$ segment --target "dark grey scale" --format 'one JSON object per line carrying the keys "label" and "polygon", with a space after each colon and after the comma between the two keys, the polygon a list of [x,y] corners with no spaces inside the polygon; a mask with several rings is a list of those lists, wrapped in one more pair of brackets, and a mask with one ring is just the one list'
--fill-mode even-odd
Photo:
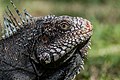
{"label": "dark grey scale", "polygon": [[68,42],[65,42],[68,44],[66,46],[69,48],[73,48],[75,45],[72,44],[73,41],[72,40],[68,40]]}
{"label": "dark grey scale", "polygon": [[86,38],[90,38],[87,36],[90,36],[90,34],[86,34]]}
{"label": "dark grey scale", "polygon": [[59,55],[60,55],[59,51],[58,53],[56,49],[58,47],[55,48],[51,48],[49,49],[49,53],[51,57],[51,62],[57,61],[60,57]]}
{"label": "dark grey scale", "polygon": [[[72,34],[74,33],[70,32],[69,35],[66,36],[76,36]],[[67,41],[67,37],[66,38]],[[73,37],[71,37],[71,38],[72,38]]]}
{"label": "dark grey scale", "polygon": [[[54,54],[57,56],[56,58],[63,56],[65,49],[65,45],[63,41],[58,41],[56,47],[53,47],[55,48],[51,50],[51,51],[55,50],[53,51],[57,53]],[[67,48],[67,42],[66,44],[66,50]]]}
{"label": "dark grey scale", "polygon": [[42,19],[46,21],[47,23],[47,21],[52,22],[50,21],[56,17],[53,15],[49,15],[42,18]]}
{"label": "dark grey scale", "polygon": [[83,35],[86,41],[88,38],[90,38],[86,36],[89,36],[87,34],[83,34]]}
{"label": "dark grey scale", "polygon": [[74,40],[73,38],[72,45],[76,46],[77,44],[75,40],[75,38]]}
{"label": "dark grey scale", "polygon": [[59,53],[61,50],[60,45],[58,45],[56,49],[57,52]]}
{"label": "dark grey scale", "polygon": [[92,35],[92,31],[90,34],[90,31],[88,35],[87,33],[88,36]]}
{"label": "dark grey scale", "polygon": [[80,39],[76,38],[78,39],[75,39],[75,41],[78,45],[80,43]]}
{"label": "dark grey scale", "polygon": [[75,39],[76,41],[74,42],[79,43],[84,41],[80,38],[80,37],[79,35],[79,39]]}
{"label": "dark grey scale", "polygon": [[59,58],[60,60],[60,52],[59,54],[57,53],[52,53],[53,59],[54,62],[58,60]]}
{"label": "dark grey scale", "polygon": [[79,36],[80,34],[80,30],[79,32],[77,31],[76,30],[76,35]]}
{"label": "dark grey scale", "polygon": [[82,42],[86,39],[85,38],[83,35],[80,35],[80,38]]}
{"label": "dark grey scale", "polygon": [[87,38],[87,34],[83,34],[84,40],[85,40],[89,39]]}
{"label": "dark grey scale", "polygon": [[60,53],[62,49],[61,49],[59,45],[56,45],[56,47],[53,47],[55,51],[55,54],[59,56],[60,56]]}
{"label": "dark grey scale", "polygon": [[78,22],[78,18],[76,16],[75,19],[76,25]]}
{"label": "dark grey scale", "polygon": [[65,53],[67,53],[72,49],[68,47],[67,47],[65,51],[67,52]]}
{"label": "dark grey scale", "polygon": [[64,37],[62,38],[58,41],[58,42],[60,49],[63,45],[64,47],[64,41],[66,41],[66,38]]}
{"label": "dark grey scale", "polygon": [[62,50],[66,50],[67,46],[65,44],[64,46],[64,42],[62,48],[61,46]]}
{"label": "dark grey scale", "polygon": [[59,55],[60,57],[64,55],[65,51],[67,48],[67,46],[65,46],[63,41],[62,40],[59,46],[59,47],[61,51],[60,50]]}
{"label": "dark grey scale", "polygon": [[66,46],[69,44],[66,42],[64,42],[63,45]]}
{"label": "dark grey scale", "polygon": [[74,19],[74,17],[71,17],[72,22]]}
{"label": "dark grey scale", "polygon": [[[72,46],[71,42],[72,43],[71,39],[70,41],[65,39],[62,44],[63,44],[63,45],[62,49],[68,51]],[[68,50],[65,49],[69,48],[68,49]],[[68,39],[68,38],[67,37],[67,39]]]}
{"label": "dark grey scale", "polygon": [[76,17],[78,18],[78,26],[75,27],[81,26],[83,18],[79,17],[81,18]]}
{"label": "dark grey scale", "polygon": [[80,22],[76,24],[76,26],[79,30],[79,27],[77,27],[81,25],[81,22]]}
{"label": "dark grey scale", "polygon": [[72,48],[72,44],[70,43],[68,43],[67,47]]}
{"label": "dark grey scale", "polygon": [[[37,57],[39,58],[39,61],[41,64],[47,64],[51,62],[51,54],[50,54],[49,50],[43,48],[43,49],[37,49],[37,52],[38,54],[37,54]],[[40,52],[38,53],[38,52]],[[39,54],[40,53],[40,54]]]}
{"label": "dark grey scale", "polygon": [[68,42],[64,41],[63,44],[65,46],[68,48]]}
{"label": "dark grey scale", "polygon": [[81,29],[83,27],[82,24],[83,26],[82,20],[80,25]]}

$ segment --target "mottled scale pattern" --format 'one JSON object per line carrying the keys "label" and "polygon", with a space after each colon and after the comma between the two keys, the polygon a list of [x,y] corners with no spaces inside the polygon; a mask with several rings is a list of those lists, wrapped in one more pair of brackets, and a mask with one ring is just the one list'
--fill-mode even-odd
{"label": "mottled scale pattern", "polygon": [[[51,26],[47,26],[47,28],[49,28],[50,30],[53,30],[51,28],[53,28],[54,29],[54,27],[56,28],[57,27],[60,28],[60,26],[59,25],[62,24],[62,25],[65,25],[69,27],[69,29],[64,31],[64,30],[59,30],[58,33],[56,37],[58,37],[58,39],[55,39],[55,41],[53,43],[50,44],[47,44],[47,46],[45,45],[46,48],[44,48],[45,51],[42,52],[42,54],[41,53],[39,54],[40,51],[43,51],[41,49],[39,49],[40,51],[38,51],[38,54],[39,54],[38,56],[39,56],[40,60],[43,60],[47,64],[50,63],[51,61],[56,61],[61,58],[63,56],[72,50],[72,49],[75,48],[75,46],[76,46],[84,41],[87,41],[87,39],[88,39],[92,33],[90,32],[91,30],[90,30],[90,27],[83,27],[88,25],[90,25],[90,22],[87,20],[86,19],[78,18],[78,17],[70,17],[70,16],[60,16],[60,17],[55,17],[51,20],[51,25],[54,26],[54,27],[51,27]],[[61,22],[60,24],[57,25],[56,23],[58,22]],[[54,35],[56,34],[53,31]],[[52,58],[51,58],[53,56],[53,60],[52,60]],[[56,24],[55,27],[54,24]],[[48,32],[51,32],[48,30]],[[63,20],[64,22],[62,22]],[[52,22],[53,19],[53,22]],[[52,34],[52,33],[49,33]],[[41,45],[38,45],[41,46]],[[86,34],[86,33],[88,33]],[[53,55],[51,56],[51,55]],[[49,22],[48,22],[49,23]],[[49,27],[50,27],[50,28]],[[57,30],[56,30],[57,31]],[[46,34],[47,35],[47,34]],[[42,45],[43,46],[43,45]]]}
{"label": "mottled scale pattern", "polygon": [[82,70],[80,69],[84,69],[83,64],[84,66],[84,60],[87,56],[88,50],[89,49],[91,44],[90,41],[92,34],[92,26],[90,22],[86,19],[84,19],[80,17],[73,17],[65,15],[61,16],[50,15],[38,17],[34,17],[29,14],[26,10],[22,11],[25,13],[21,14],[20,12],[11,0],[10,0],[13,7],[18,15],[19,19],[16,19],[14,15],[8,6],[5,12],[3,23],[3,27],[4,27],[2,38],[0,41],[0,80],[71,80]]}

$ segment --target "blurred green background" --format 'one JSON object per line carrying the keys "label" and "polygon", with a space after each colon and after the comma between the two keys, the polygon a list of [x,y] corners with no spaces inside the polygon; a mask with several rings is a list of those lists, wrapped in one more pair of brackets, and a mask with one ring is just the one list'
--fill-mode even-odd
{"label": "blurred green background", "polygon": [[[93,25],[94,31],[92,38],[92,48],[89,52],[88,56],[88,60],[85,61],[85,70],[82,70],[80,74],[76,77],[76,80],[120,80],[120,0],[13,0],[16,5],[21,12],[24,10],[22,9],[27,9],[27,10],[31,15],[36,16],[42,16],[50,14],[61,15],[77,16],[85,18],[91,21],[92,25]],[[0,20],[2,23],[2,17],[7,5],[11,7],[9,0],[0,0]],[[0,29],[1,31],[1,26]]]}

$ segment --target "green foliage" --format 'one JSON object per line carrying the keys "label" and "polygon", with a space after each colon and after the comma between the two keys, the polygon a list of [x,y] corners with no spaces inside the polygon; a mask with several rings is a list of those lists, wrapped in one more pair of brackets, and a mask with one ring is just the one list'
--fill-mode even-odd
{"label": "green foliage", "polygon": [[110,24],[106,24],[98,23],[97,21],[93,21],[94,31],[92,41],[94,47],[94,45],[97,46],[101,45],[101,47],[114,44],[120,44],[120,40],[119,42],[120,38],[120,33],[119,28],[120,24],[116,24],[112,25]]}
{"label": "green foliage", "polygon": [[120,75],[118,74],[120,74],[119,70],[120,66],[119,61],[120,63],[120,55],[106,55],[104,56],[90,57],[89,57],[87,62],[86,60],[85,66],[85,70],[82,70],[80,74],[76,77],[76,80],[81,80],[79,79],[84,80],[90,80],[88,79],[96,80],[118,80],[120,79]]}
{"label": "green foliage", "polygon": [[80,2],[84,4],[106,4],[111,3],[115,3],[117,2],[115,1],[120,2],[120,0],[115,0],[117,1],[111,0],[52,0],[50,1],[56,2],[69,3],[76,2]]}

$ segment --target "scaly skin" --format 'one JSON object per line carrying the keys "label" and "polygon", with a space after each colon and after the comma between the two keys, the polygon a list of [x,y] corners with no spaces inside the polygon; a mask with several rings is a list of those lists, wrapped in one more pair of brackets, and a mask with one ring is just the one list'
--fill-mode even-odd
{"label": "scaly skin", "polygon": [[[49,16],[39,17],[30,17],[25,23],[21,23],[21,25],[15,24],[14,25],[15,19],[13,23],[12,20],[5,17],[4,18],[4,26],[6,30],[6,34],[5,32],[3,36],[4,39],[0,40],[0,80],[17,80],[15,79],[24,80],[70,80],[74,78],[80,71],[83,67],[84,61],[84,59],[87,54],[88,49],[90,44],[90,40],[92,33],[92,28],[91,24],[88,20],[78,17],[63,16],[47,15]],[[14,34],[14,32],[10,24],[13,24],[15,27],[16,32]],[[20,26],[20,29],[17,29],[16,26]],[[10,25],[10,29],[8,29],[9,27]],[[12,33],[9,32],[12,31]]]}

